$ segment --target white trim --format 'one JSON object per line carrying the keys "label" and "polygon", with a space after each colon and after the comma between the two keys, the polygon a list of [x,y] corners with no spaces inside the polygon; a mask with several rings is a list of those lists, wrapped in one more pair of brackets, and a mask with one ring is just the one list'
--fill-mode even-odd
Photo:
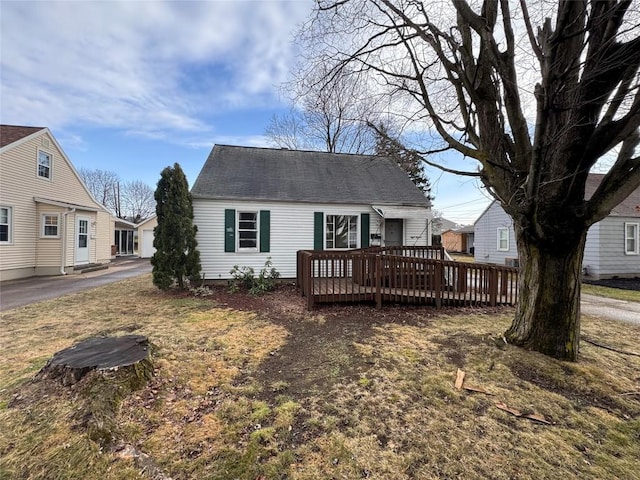
{"label": "white trim", "polygon": [[[40,238],[47,239],[60,239],[60,225],[61,227],[60,217],[59,213],[43,212],[40,217]],[[45,222],[45,217],[53,217],[57,218],[56,229],[56,234],[52,235],[46,234],[46,227],[51,225],[47,225]]]}
{"label": "white trim", "polygon": [[[54,155],[53,153],[39,147],[38,146],[36,157],[36,174],[37,178],[51,182],[53,179],[54,159]],[[49,165],[47,166],[48,170],[48,176],[40,175],[40,155],[45,153],[49,158]]]}
{"label": "white trim", "polygon": [[[361,219],[361,213],[326,213],[325,211],[323,221],[323,249],[327,250],[338,251],[350,250],[356,248],[360,248],[360,237],[361,227],[360,223]],[[348,247],[327,247],[327,217],[329,216],[356,217],[356,246],[354,247],[349,246],[349,230],[347,233],[347,239]],[[335,242],[335,231],[334,233],[334,244]]]}
{"label": "white trim", "polygon": [[[260,234],[260,215],[259,211],[249,210],[236,210],[236,252],[259,252]],[[242,213],[249,214],[254,214],[256,217],[255,221],[256,225],[256,247],[240,247],[240,217]],[[243,229],[243,231],[253,231],[251,230]]]}
{"label": "white trim", "polygon": [[[91,223],[92,219],[87,216],[76,215],[74,238],[74,264],[77,265],[87,264],[91,262]],[[87,258],[78,259],[78,253],[80,249],[78,242],[80,233],[80,221],[87,221],[87,232],[82,235],[86,235],[86,247],[81,248],[86,248],[87,254]]]}
{"label": "white trim", "polygon": [[[497,243],[496,247],[497,251],[509,251],[509,245],[510,241],[509,236],[509,228],[507,227],[498,227],[497,230]],[[502,232],[506,232],[506,248],[501,248],[501,238],[500,233]]]}
{"label": "white trim", "polygon": [[7,210],[7,225],[8,229],[7,236],[7,241],[0,241],[0,245],[13,245],[13,230],[14,228],[13,207],[8,205],[0,205],[0,208]]}
{"label": "white trim", "polygon": [[101,211],[94,207],[90,207],[59,201],[47,199],[39,197],[34,197],[35,202],[49,205],[61,207],[86,211],[91,212],[96,212]]}
{"label": "white trim", "polygon": [[[640,241],[639,236],[640,230],[639,223],[625,222],[624,225],[624,249],[625,255],[640,255],[639,245]],[[628,248],[628,243],[629,239],[634,241],[633,249],[629,250]],[[628,236],[628,227],[632,227],[634,234],[632,237]]]}

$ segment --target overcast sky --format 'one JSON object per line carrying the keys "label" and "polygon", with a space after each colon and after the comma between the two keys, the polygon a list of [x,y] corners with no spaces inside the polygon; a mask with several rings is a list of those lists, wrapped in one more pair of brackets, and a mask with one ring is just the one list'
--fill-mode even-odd
{"label": "overcast sky", "polygon": [[[0,1],[0,117],[3,124],[49,127],[76,168],[114,170],[125,180],[142,180],[154,187],[164,166],[179,162],[192,184],[214,143],[255,146],[269,146],[263,134],[271,116],[288,110],[287,100],[280,97],[278,86],[286,80],[296,59],[296,47],[292,42],[292,34],[309,15],[313,5],[312,0],[281,1],[101,1]],[[463,223],[473,222],[489,202],[472,180],[445,175],[429,170],[436,197],[435,207],[453,220]]]}

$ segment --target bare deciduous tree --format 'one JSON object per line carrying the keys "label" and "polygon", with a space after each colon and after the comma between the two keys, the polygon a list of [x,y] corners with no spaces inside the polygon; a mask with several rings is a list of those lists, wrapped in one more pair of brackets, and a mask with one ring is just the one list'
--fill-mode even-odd
{"label": "bare deciduous tree", "polygon": [[[588,227],[608,216],[610,211],[640,185],[640,159],[638,152],[640,117],[640,46],[638,8],[631,0],[535,2],[500,0],[467,1],[365,0],[320,0],[310,21],[301,31],[300,38],[309,54],[309,69],[330,62],[327,82],[331,83],[342,70],[367,75],[371,88],[397,106],[396,113],[410,123],[431,129],[441,140],[441,144],[425,146],[424,151],[447,149],[478,161],[478,172],[454,172],[478,176],[514,221],[521,268],[519,302],[513,323],[505,335],[507,341],[562,359],[577,360],[580,329],[580,288],[581,266]],[[585,185],[590,169],[605,155],[616,159],[591,198],[585,200]]]}
{"label": "bare deciduous tree", "polygon": [[375,121],[376,110],[373,98],[364,88],[364,84],[356,73],[343,70],[334,73],[333,82],[326,83],[327,75],[331,74],[321,62],[316,68],[307,71],[301,70],[294,75],[294,80],[284,86],[284,90],[290,93],[293,106],[290,113],[282,116],[274,116],[264,132],[274,146],[297,149],[306,148],[338,153],[369,153],[373,151],[375,144],[374,132],[367,126],[367,121]]}
{"label": "bare deciduous tree", "polygon": [[117,217],[137,223],[153,215],[155,210],[154,190],[142,181],[130,181],[123,184],[117,173],[98,169],[94,170],[82,168],[77,171],[87,187],[94,197]]}
{"label": "bare deciduous tree", "polygon": [[117,197],[116,192],[117,186],[120,182],[120,178],[118,174],[114,172],[97,169],[94,170],[85,168],[80,168],[78,172],[83,181],[96,200],[109,209],[115,212],[117,204]]}
{"label": "bare deciduous tree", "polygon": [[126,218],[135,223],[137,223],[150,217],[155,214],[155,205],[154,190],[147,184],[138,180],[136,181],[130,181],[125,183],[122,188],[122,211],[125,212]]}

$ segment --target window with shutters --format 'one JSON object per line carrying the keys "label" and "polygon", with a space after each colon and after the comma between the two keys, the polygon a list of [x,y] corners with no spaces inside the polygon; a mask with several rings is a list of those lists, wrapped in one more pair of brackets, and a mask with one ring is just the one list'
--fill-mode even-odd
{"label": "window with shutters", "polygon": [[358,215],[327,215],[325,226],[325,249],[340,249],[357,248],[358,234]]}
{"label": "window with shutters", "polygon": [[238,234],[238,250],[257,250],[259,234],[258,227],[258,212],[244,212],[240,211],[237,216],[238,220],[237,230]]}

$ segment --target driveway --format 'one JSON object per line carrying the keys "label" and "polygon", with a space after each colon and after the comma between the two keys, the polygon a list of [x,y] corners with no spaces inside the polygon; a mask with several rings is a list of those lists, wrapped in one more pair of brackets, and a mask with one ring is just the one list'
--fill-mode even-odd
{"label": "driveway", "polygon": [[118,259],[110,265],[108,269],[84,274],[46,277],[35,277],[5,282],[0,285],[0,311],[6,310],[54,298],[71,293],[75,293],[151,272],[152,268],[148,259]]}
{"label": "driveway", "polygon": [[620,321],[624,321],[640,325],[640,303],[620,300],[597,296],[582,294],[581,299],[581,313],[583,314]]}

